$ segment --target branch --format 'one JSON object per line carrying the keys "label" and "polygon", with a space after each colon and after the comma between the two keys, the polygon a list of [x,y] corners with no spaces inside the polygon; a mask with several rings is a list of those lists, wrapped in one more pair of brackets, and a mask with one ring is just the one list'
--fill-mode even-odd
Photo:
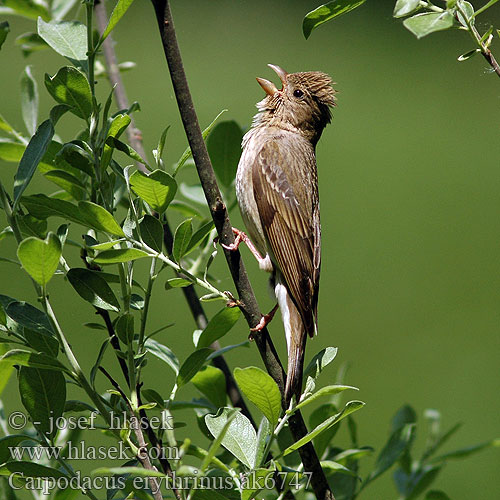
{"label": "branch", "polygon": [[[156,15],[164,49],[182,121],[208,205],[221,243],[228,245],[234,241],[231,223],[219,189],[206,147],[203,139],[189,89],[181,58],[168,0],[152,0]],[[224,252],[234,283],[242,304],[241,308],[249,326],[253,328],[260,322],[261,314],[239,251],[224,251]],[[312,443],[310,442],[298,449],[306,472],[312,472],[311,483],[317,500],[335,500]],[[284,407],[284,387],[285,373],[266,328],[254,337],[267,370],[278,385],[282,394],[282,404]],[[300,412],[296,412],[290,420],[290,429],[296,442],[308,432]]]}

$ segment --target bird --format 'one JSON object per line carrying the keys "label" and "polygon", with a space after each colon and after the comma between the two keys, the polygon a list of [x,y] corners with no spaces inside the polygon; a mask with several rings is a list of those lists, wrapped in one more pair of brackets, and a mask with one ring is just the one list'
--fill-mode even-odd
{"label": "bird", "polygon": [[246,243],[259,262],[260,268],[271,273],[277,305],[269,314],[263,316],[255,330],[261,330],[272,318],[279,304],[287,342],[288,364],[284,395],[287,407],[295,394],[297,403],[301,395],[306,338],[317,334],[317,315],[321,256],[321,233],[317,170],[315,149],[325,127],[332,119],[331,109],[336,101],[331,77],[320,71],[288,73],[279,66],[269,64],[281,80],[282,88],[278,89],[272,82],[263,78],[256,78],[267,96],[256,105],[258,110],[251,127],[242,139],[242,152],[236,174],[236,196],[247,234],[233,227],[235,242],[225,248],[234,250],[242,241]]}

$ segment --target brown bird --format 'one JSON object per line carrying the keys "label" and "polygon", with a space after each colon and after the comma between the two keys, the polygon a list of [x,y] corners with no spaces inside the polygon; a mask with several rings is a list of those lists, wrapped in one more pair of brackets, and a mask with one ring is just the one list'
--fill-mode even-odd
{"label": "brown bird", "polygon": [[[235,229],[236,241],[230,248],[235,248],[244,240],[258,259],[260,268],[272,273],[275,294],[282,314],[288,349],[288,365],[285,398],[288,405],[293,395],[299,400],[302,387],[302,375],[307,334],[312,337],[317,331],[317,311],[320,269],[321,232],[315,148],[324,128],[331,120],[330,108],[335,102],[331,78],[323,72],[303,72],[289,74],[278,66],[269,65],[278,75],[282,83],[281,91],[269,80],[256,78],[267,96],[257,104],[258,112],[253,121],[252,127],[243,138],[243,149],[236,176],[236,192],[241,214],[250,238]],[[268,315],[264,316],[257,329],[261,329],[273,316],[276,308]]]}

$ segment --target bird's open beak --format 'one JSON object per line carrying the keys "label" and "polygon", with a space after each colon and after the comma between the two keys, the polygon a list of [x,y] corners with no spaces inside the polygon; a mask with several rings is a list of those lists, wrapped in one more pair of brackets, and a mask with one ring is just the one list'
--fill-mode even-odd
{"label": "bird's open beak", "polygon": [[[258,83],[260,84],[263,89],[268,95],[273,96],[276,92],[280,92],[277,88],[273,83],[268,80],[261,78],[257,78]],[[280,67],[276,65],[268,64],[269,67],[275,71],[278,75],[282,83],[282,89],[286,84],[287,72]]]}

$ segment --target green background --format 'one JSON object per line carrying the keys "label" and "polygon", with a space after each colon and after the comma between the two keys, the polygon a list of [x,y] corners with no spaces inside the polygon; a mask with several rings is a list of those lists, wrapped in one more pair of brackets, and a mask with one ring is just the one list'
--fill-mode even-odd
{"label": "green background", "polygon": [[[424,429],[423,409],[441,409],[445,428],[460,420],[465,425],[445,449],[454,449],[498,436],[499,395],[500,209],[499,126],[500,82],[480,56],[459,64],[456,57],[474,47],[467,33],[456,30],[432,35],[418,42],[392,15],[393,1],[369,1],[357,10],[314,31],[307,42],[300,31],[303,16],[319,4],[314,1],[241,1],[172,1],[177,34],[200,123],[205,127],[221,109],[229,109],[223,119],[234,119],[247,128],[263,94],[254,77],[278,80],[266,63],[278,64],[288,71],[322,70],[333,76],[338,92],[338,107],[318,146],[318,158],[323,236],[323,254],[318,336],[308,343],[308,357],[329,344],[340,348],[338,357],[321,382],[332,383],[342,362],[349,366],[346,382],[361,389],[349,397],[363,399],[367,406],[356,415],[361,442],[380,449],[387,437],[390,416],[404,403],[411,403],[419,414],[421,448]],[[137,62],[137,67],[124,75],[129,99],[139,101],[143,110],[135,115],[148,152],[154,147],[164,126],[171,123],[165,155],[168,166],[176,161],[186,146],[151,6],[146,1],[136,1],[113,33],[119,58]],[[23,60],[13,42],[16,35],[35,29],[32,22],[10,17],[12,31],[0,53],[2,68],[1,112],[17,129],[23,129],[19,108],[18,80],[25,64],[32,64],[41,97],[40,122],[53,104],[43,85],[43,73],[54,74],[66,61],[46,50]],[[448,463],[435,484],[453,499],[494,500],[499,496],[498,451],[488,450],[465,461]],[[83,365],[91,367],[103,336],[80,325],[96,319],[93,312],[59,276],[48,285],[55,310]],[[164,275],[157,281],[150,318],[150,330],[175,321],[175,325],[157,337],[183,360],[192,348],[191,337],[194,326],[180,291],[163,291]],[[0,261],[0,293],[37,303],[28,277]],[[146,381],[167,398],[173,377],[167,366],[152,360],[146,371]],[[267,290],[266,279],[245,248],[242,252],[264,312],[274,304]],[[368,488],[361,498],[385,500],[398,497],[388,473]],[[249,350],[235,350],[226,357],[232,366],[262,365],[254,344]],[[4,393],[6,414],[20,406],[14,379]],[[76,121],[66,115],[55,130],[63,140],[71,140]],[[222,343],[241,343],[249,333],[242,319]],[[221,255],[213,272],[221,279],[218,289],[233,289]],[[482,29],[500,22],[498,7],[478,18]],[[38,174],[27,192],[53,192],[53,187]],[[1,163],[0,178],[11,188],[16,165]],[[269,328],[284,358],[284,342],[279,319]],[[11,258],[16,254],[12,240],[0,242],[0,254]],[[180,438],[193,435],[193,420],[184,412],[190,426],[179,431]],[[184,400],[196,395],[189,385],[178,394]],[[195,182],[193,168],[181,174],[184,181]],[[77,251],[71,248],[69,262],[80,266]],[[336,436],[340,446],[347,444],[345,429]],[[101,95],[108,95],[108,82],[100,79]],[[211,315],[221,306],[209,304],[206,309]],[[241,226],[240,216],[234,211],[233,224]],[[72,238],[79,239],[78,229],[72,228]],[[138,276],[148,268],[139,264]]]}

